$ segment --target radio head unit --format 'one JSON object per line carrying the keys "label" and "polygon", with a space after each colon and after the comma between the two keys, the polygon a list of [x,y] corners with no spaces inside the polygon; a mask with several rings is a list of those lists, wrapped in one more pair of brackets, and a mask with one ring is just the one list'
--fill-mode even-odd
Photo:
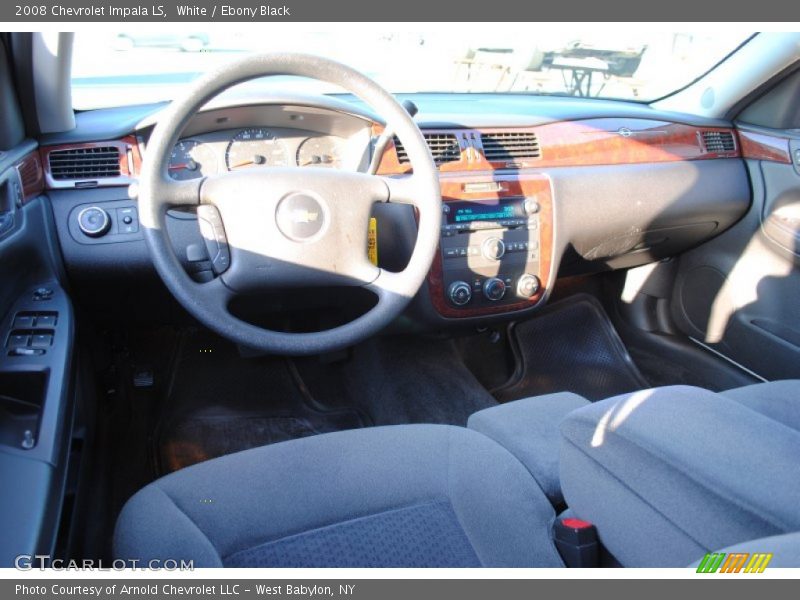
{"label": "radio head unit", "polygon": [[543,296],[550,270],[552,235],[552,195],[549,177],[539,174],[530,174],[519,178],[511,177],[503,180],[500,191],[483,198],[466,189],[466,184],[472,180],[456,180],[443,185],[444,202],[440,242],[440,256],[434,263],[431,276],[434,306],[440,314],[450,317],[463,317],[517,310],[536,305]]}

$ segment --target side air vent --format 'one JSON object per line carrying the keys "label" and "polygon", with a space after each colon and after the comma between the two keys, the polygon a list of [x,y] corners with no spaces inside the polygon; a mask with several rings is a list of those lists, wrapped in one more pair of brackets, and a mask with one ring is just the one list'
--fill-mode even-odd
{"label": "side air vent", "polygon": [[[461,153],[460,145],[455,134],[438,133],[425,133],[424,137],[429,147],[435,163],[437,166],[448,162],[460,161]],[[406,164],[410,162],[406,152],[400,140],[395,135],[394,140],[395,147],[397,152],[398,160],[401,164]]]}
{"label": "side air vent", "polygon": [[50,174],[54,180],[82,180],[115,177],[120,176],[120,151],[118,147],[112,146],[94,146],[90,147],[72,148],[61,150],[55,150],[49,153],[49,160]]}
{"label": "side air vent", "polygon": [[542,156],[536,134],[532,132],[496,132],[494,133],[484,133],[481,137],[484,155],[489,162],[506,162],[521,159],[534,159]]}
{"label": "side air vent", "polygon": [[707,153],[729,153],[736,150],[733,133],[728,131],[704,131],[702,134],[703,144]]}

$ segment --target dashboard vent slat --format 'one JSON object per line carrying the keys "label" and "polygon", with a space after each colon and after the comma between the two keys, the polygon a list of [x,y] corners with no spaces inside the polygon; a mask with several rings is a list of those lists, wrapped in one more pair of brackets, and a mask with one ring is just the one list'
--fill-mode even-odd
{"label": "dashboard vent slat", "polygon": [[736,148],[733,133],[728,131],[704,131],[702,134],[703,144],[706,152],[713,153],[727,153],[734,152]]}
{"label": "dashboard vent slat", "polygon": [[114,177],[120,176],[120,150],[114,146],[96,146],[98,147],[75,148],[52,151],[48,156],[51,177],[55,180],[81,180]]}
{"label": "dashboard vent slat", "polygon": [[481,138],[484,155],[487,161],[494,162],[506,162],[521,159],[533,159],[540,158],[541,152],[536,134],[532,132],[496,132],[482,134]]}
{"label": "dashboard vent slat", "polygon": [[[424,137],[429,147],[435,163],[437,166],[449,162],[454,162],[460,160],[461,154],[460,146],[457,138],[455,134],[438,133],[424,133]],[[401,141],[395,135],[394,140],[398,161],[402,164],[408,164],[410,161]]]}

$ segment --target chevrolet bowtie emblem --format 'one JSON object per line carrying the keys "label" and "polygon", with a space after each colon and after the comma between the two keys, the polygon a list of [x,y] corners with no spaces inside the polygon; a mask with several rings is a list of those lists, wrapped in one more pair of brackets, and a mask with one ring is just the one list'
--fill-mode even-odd
{"label": "chevrolet bowtie emblem", "polygon": [[295,223],[309,223],[316,222],[319,217],[319,213],[306,210],[302,209],[298,209],[292,212],[292,221]]}

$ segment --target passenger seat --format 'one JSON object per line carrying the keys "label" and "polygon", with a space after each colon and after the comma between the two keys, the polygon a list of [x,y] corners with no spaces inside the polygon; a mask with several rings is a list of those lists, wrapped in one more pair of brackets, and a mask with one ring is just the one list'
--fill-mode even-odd
{"label": "passenger seat", "polygon": [[502,444],[523,463],[556,508],[568,505],[570,516],[595,524],[601,544],[625,567],[680,567],[695,563],[706,553],[743,544],[760,552],[776,552],[774,565],[800,566],[800,403],[800,380],[758,384],[717,393],[686,385],[641,390],[592,403],[569,392],[530,398],[480,411],[471,416],[467,426]]}
{"label": "passenger seat", "polygon": [[753,410],[776,421],[794,429],[800,431],[800,380],[782,380],[750,385],[721,392],[722,395],[736,401]]}

